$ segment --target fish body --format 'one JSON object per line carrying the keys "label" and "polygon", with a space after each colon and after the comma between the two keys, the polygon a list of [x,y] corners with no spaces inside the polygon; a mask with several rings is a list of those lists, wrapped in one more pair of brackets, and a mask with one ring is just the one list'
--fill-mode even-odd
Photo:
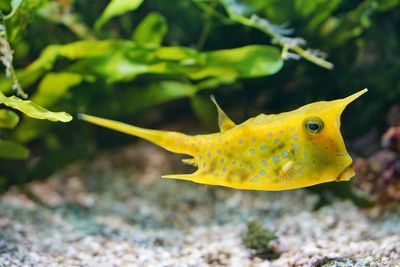
{"label": "fish body", "polygon": [[191,174],[166,175],[162,178],[171,178],[187,180],[204,184],[217,185],[240,189],[259,190],[285,190],[309,186],[325,182],[349,180],[355,174],[351,166],[352,160],[347,151],[340,130],[340,116],[345,107],[368,90],[365,89],[346,98],[332,101],[322,101],[309,104],[292,111],[273,115],[261,114],[242,123],[237,125],[224,113],[212,96],[212,100],[216,106],[219,115],[218,121],[221,132],[211,134],[190,136],[182,133],[144,129],[123,123],[81,114],[80,118],[89,122],[146,139],[172,152],[190,155],[191,157],[183,162],[197,167],[197,171]]}

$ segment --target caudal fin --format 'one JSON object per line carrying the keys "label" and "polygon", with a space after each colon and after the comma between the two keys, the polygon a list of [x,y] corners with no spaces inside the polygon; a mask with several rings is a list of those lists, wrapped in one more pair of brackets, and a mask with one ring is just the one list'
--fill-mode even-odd
{"label": "caudal fin", "polygon": [[147,140],[171,152],[191,155],[195,155],[195,148],[191,145],[193,137],[177,132],[162,131],[146,129],[120,122],[84,114],[78,114],[78,118],[85,121],[104,127],[128,134],[142,138]]}

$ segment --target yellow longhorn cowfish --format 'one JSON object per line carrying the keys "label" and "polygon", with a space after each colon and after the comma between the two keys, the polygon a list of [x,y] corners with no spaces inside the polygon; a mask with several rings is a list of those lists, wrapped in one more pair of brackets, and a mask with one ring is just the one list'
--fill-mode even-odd
{"label": "yellow longhorn cowfish", "polygon": [[238,189],[259,190],[284,190],[304,187],[331,181],[347,181],[355,175],[352,165],[352,160],[347,151],[340,130],[340,117],[342,112],[348,104],[366,92],[365,89],[346,98],[330,101],[322,101],[309,104],[292,111],[271,115],[262,114],[237,125],[230,119],[218,105],[213,96],[211,98],[218,111],[218,120],[220,132],[211,134],[190,136],[183,133],[145,129],[114,121],[83,114],[79,114],[79,118],[98,125],[139,137],[143,138],[171,152],[190,155],[190,159],[184,159],[183,162],[198,167],[197,171],[191,174],[182,174],[166,175],[161,177],[188,180],[198,183],[224,186]]}

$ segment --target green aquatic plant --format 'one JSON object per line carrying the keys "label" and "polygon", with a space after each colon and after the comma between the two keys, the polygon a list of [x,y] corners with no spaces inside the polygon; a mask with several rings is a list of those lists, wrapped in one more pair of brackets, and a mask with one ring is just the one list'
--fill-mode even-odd
{"label": "green aquatic plant", "polygon": [[[30,100],[24,100],[29,97],[22,88],[13,65],[13,52],[8,41],[6,21],[12,18],[12,17],[17,11],[22,2],[21,0],[13,0],[11,3],[11,9],[10,13],[6,15],[0,11],[0,60],[5,68],[5,78],[11,86],[12,92],[17,95],[6,96],[0,89],[0,104],[21,112],[35,119],[43,119],[53,121],[69,122],[73,118],[65,112],[52,112],[35,103]],[[29,153],[28,149],[22,145],[10,140],[0,140],[0,157],[14,159],[23,159],[28,157]],[[12,129],[16,127],[19,121],[19,116],[12,110],[1,109],[0,124],[0,128]]]}
{"label": "green aquatic plant", "polygon": [[288,29],[281,25],[275,25],[266,19],[253,14],[248,18],[241,13],[242,8],[238,7],[237,4],[224,0],[217,1],[223,6],[227,14],[226,18],[222,13],[218,13],[214,7],[207,5],[207,3],[215,3],[211,1],[197,0],[193,0],[196,4],[206,12],[210,13],[214,16],[228,23],[239,23],[251,28],[254,28],[272,37],[272,43],[276,44],[282,47],[281,55],[283,59],[298,59],[302,57],[320,66],[331,70],[335,66],[330,62],[326,61],[323,57],[325,54],[317,50],[305,49],[302,48],[306,42],[303,38],[293,37],[288,36],[293,33],[293,29]]}
{"label": "green aquatic plant", "polygon": [[255,252],[255,256],[265,259],[275,259],[280,256],[278,252],[273,248],[270,242],[277,238],[275,234],[271,230],[267,228],[258,221],[256,220],[250,220],[247,224],[247,230],[243,238],[243,242],[245,246],[249,249],[253,250]]}
{"label": "green aquatic plant", "polygon": [[360,259],[361,260],[350,259],[337,257],[331,258],[333,257],[326,257],[314,264],[313,266],[318,267],[338,267],[357,266],[366,266],[368,265],[364,265],[364,260]]}

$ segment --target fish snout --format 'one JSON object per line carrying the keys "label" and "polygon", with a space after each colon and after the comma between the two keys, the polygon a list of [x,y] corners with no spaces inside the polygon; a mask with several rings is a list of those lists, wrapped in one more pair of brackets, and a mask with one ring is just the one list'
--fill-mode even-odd
{"label": "fish snout", "polygon": [[338,176],[336,179],[336,181],[348,181],[353,177],[355,176],[355,172],[352,166],[352,163],[350,163]]}
{"label": "fish snout", "polygon": [[336,176],[336,181],[349,181],[354,175],[355,177],[355,172],[352,165],[353,163],[353,161],[349,154],[348,155],[347,151],[342,151],[342,153],[338,153],[337,156],[338,162],[338,166],[341,166],[340,170],[339,168],[339,173],[337,177]]}

